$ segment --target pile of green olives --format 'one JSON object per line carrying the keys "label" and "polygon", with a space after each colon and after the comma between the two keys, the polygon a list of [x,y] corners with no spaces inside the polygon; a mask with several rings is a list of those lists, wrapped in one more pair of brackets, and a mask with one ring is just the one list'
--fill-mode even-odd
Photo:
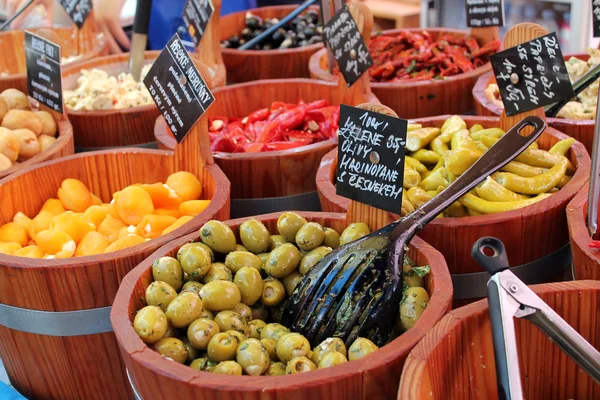
{"label": "pile of green olives", "polygon": [[[358,338],[348,349],[340,338],[328,338],[313,349],[305,337],[280,324],[282,311],[286,301],[302,278],[324,257],[335,248],[370,234],[370,228],[364,223],[352,223],[340,234],[335,230],[307,220],[297,213],[285,212],[277,220],[277,234],[272,235],[261,221],[249,219],[239,226],[240,244],[230,226],[218,221],[208,221],[199,231],[200,241],[185,244],[179,248],[175,257],[161,257],[154,262],[152,268],[153,282],[147,287],[145,295],[146,306],[135,314],[133,326],[138,336],[164,357],[198,370],[231,375],[279,375],[300,373],[333,366],[363,357],[377,350],[377,345],[365,338]],[[404,268],[405,293],[400,312],[398,327],[400,331],[410,328],[422,313],[430,299],[424,287],[423,267],[416,267],[406,258]]]}
{"label": "pile of green olives", "polygon": [[[306,13],[295,18],[274,32],[271,37],[266,39],[260,44],[254,47],[252,50],[262,50],[283,49],[301,47],[323,42],[323,29],[319,22],[319,14],[314,10],[308,10]],[[238,48],[279,22],[277,18],[269,19],[263,19],[258,16],[248,12],[245,17],[246,26],[239,35],[235,35],[224,41],[220,44],[224,48]]]}

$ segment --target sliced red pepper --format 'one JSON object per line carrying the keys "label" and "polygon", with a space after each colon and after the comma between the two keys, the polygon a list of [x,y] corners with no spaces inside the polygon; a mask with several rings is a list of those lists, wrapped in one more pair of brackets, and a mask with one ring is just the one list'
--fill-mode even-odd
{"label": "sliced red pepper", "polygon": [[262,121],[267,119],[270,114],[270,110],[268,108],[264,108],[253,112],[246,118],[248,118],[246,124],[251,124],[258,121]]}
{"label": "sliced red pepper", "polygon": [[271,121],[266,124],[263,130],[256,139],[256,142],[263,143],[268,143],[276,141],[281,137],[280,125],[280,121]]}
{"label": "sliced red pepper", "polygon": [[213,152],[225,152],[229,153],[234,152],[236,148],[236,144],[231,138],[222,136],[218,138],[217,138],[211,146],[212,153]]}
{"label": "sliced red pepper", "polygon": [[299,107],[293,110],[289,110],[285,112],[279,116],[273,122],[278,121],[280,125],[281,130],[284,131],[295,129],[301,125],[306,115],[306,111]]}
{"label": "sliced red pepper", "polygon": [[264,150],[264,146],[266,146],[262,143],[252,143],[244,145],[244,148],[245,152],[260,152]]}
{"label": "sliced red pepper", "polygon": [[588,244],[588,247],[594,249],[600,249],[600,241],[598,240],[594,240]]}

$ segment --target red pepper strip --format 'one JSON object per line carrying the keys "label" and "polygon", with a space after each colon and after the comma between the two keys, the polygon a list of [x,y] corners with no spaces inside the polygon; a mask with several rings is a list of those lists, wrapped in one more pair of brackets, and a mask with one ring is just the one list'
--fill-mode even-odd
{"label": "red pepper strip", "polygon": [[247,152],[261,152],[264,150],[264,146],[266,146],[262,143],[252,143],[244,145],[244,151]]}
{"label": "red pepper strip", "polygon": [[288,141],[309,140],[312,142],[313,140],[317,140],[321,139],[321,135],[314,133],[309,133],[302,131],[289,131],[284,134]]}
{"label": "red pepper strip", "polygon": [[309,111],[318,109],[330,106],[326,100],[318,100],[308,104],[303,107],[302,107],[305,111]]}
{"label": "red pepper strip", "polygon": [[268,143],[276,141],[281,135],[280,132],[280,128],[281,122],[276,120],[269,122],[265,125],[263,130],[259,134],[256,139],[256,142],[263,143]]}
{"label": "red pepper strip", "polygon": [[286,150],[304,146],[310,144],[311,141],[304,141],[300,140],[302,141],[292,142],[283,142],[281,141],[269,143],[265,145],[265,151],[271,151]]}
{"label": "red pepper strip", "polygon": [[598,249],[600,249],[600,242],[599,240],[595,240],[591,242],[588,245],[589,248]]}
{"label": "red pepper strip", "polygon": [[270,111],[268,108],[264,108],[253,112],[249,115],[247,120],[247,124],[251,124],[255,122],[260,121],[266,120],[270,113]]}
{"label": "red pepper strip", "polygon": [[229,153],[234,152],[236,148],[236,144],[235,143],[231,138],[222,136],[215,140],[215,141],[211,146],[212,153],[213,152],[225,152]]}
{"label": "red pepper strip", "polygon": [[279,109],[272,111],[267,120],[269,121],[273,121],[274,120],[280,115],[285,112],[285,108],[279,108]]}
{"label": "red pepper strip", "polygon": [[289,110],[278,116],[274,122],[279,122],[281,131],[285,131],[295,129],[301,125],[306,115],[306,111],[299,107],[293,110]]}

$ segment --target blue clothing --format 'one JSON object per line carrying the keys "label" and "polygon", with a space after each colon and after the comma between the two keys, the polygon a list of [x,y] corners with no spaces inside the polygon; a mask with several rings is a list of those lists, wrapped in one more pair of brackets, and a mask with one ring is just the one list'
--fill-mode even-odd
{"label": "blue clothing", "polygon": [[[182,18],[182,13],[186,0],[154,0],[152,4],[148,40],[150,49],[155,50],[162,50],[166,45],[172,36],[177,32],[180,27],[184,27],[185,34],[180,33],[181,39],[191,41]],[[256,0],[222,0],[221,13],[222,15],[255,7]]]}
{"label": "blue clothing", "polygon": [[17,392],[13,389],[7,385],[1,382],[0,383],[0,399],[5,400],[26,400],[26,398],[22,396]]}

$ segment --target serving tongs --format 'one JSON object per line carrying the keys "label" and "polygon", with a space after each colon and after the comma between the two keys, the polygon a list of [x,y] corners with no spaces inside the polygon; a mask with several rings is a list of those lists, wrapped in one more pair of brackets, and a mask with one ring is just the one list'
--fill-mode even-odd
{"label": "serving tongs", "polygon": [[[574,96],[576,97],[587,88],[594,82],[600,78],[600,64],[596,64],[590,69],[580,78],[576,81],[573,85]],[[555,117],[562,108],[573,99],[569,98],[549,105],[544,108],[545,113],[547,117]]]}
{"label": "serving tongs", "polygon": [[[302,334],[314,345],[329,337],[340,337],[348,346],[358,337],[367,337],[380,346],[388,342],[392,336],[402,297],[402,269],[405,251],[415,234],[453,203],[525,150],[546,129],[546,123],[538,117],[530,116],[520,121],[463,174],[443,191],[423,206],[404,218],[349,244],[342,246],[330,253],[314,266],[295,289],[283,312],[281,323]],[[527,136],[521,136],[522,129],[528,126],[533,127],[533,131]]]}
{"label": "serving tongs", "polygon": [[499,400],[512,400],[523,399],[523,395],[514,322],[514,318],[525,318],[536,326],[553,341],[587,373],[600,385],[600,353],[538,296],[510,271],[507,257],[503,243],[499,239],[491,237],[483,237],[474,244],[472,251],[473,258],[493,276],[488,282],[488,299],[496,368]]}
{"label": "serving tongs", "polygon": [[598,227],[598,210],[600,198],[600,122],[600,92],[599,90],[595,126],[592,153],[592,158],[589,188],[587,214],[587,220],[588,230],[592,239],[594,239],[597,233]]}
{"label": "serving tongs", "polygon": [[148,32],[150,20],[150,13],[152,5],[152,0],[137,0],[136,10],[134,19],[133,32],[131,40],[129,62],[128,66],[129,70],[136,82],[140,82],[141,72],[144,62],[144,55],[147,45]]}

